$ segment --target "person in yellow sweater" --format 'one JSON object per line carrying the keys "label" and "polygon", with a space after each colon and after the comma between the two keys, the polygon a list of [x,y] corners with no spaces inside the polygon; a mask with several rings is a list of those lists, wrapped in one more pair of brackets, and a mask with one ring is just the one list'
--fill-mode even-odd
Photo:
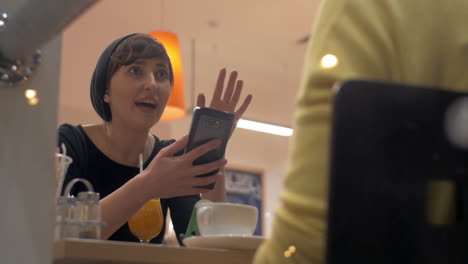
{"label": "person in yellow sweater", "polygon": [[271,236],[258,250],[254,260],[254,264],[277,263],[324,263],[326,221],[330,125],[333,92],[332,87],[338,81],[353,79],[379,80],[426,86],[440,87],[460,91],[468,91],[468,1],[462,0],[441,1],[437,0],[323,0],[318,15],[307,50],[302,82],[298,96],[293,136],[289,156],[289,164],[279,207],[275,213]]}

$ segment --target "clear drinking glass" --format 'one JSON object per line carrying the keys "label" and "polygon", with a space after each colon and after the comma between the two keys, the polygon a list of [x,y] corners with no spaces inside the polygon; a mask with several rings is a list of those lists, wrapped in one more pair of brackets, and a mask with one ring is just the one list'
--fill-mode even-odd
{"label": "clear drinking glass", "polygon": [[55,153],[55,161],[56,175],[55,173],[56,179],[56,200],[60,196],[62,191],[64,179],[67,172],[69,166],[73,161],[71,157],[59,153]]}

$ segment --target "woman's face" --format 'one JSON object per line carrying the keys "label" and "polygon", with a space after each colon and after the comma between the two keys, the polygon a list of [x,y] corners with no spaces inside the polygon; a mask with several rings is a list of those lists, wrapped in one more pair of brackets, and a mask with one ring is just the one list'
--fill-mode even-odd
{"label": "woman's face", "polygon": [[171,84],[169,78],[169,68],[166,60],[159,58],[153,58],[151,59],[139,59],[129,65],[121,66],[111,78],[109,85],[109,90],[104,97],[104,101],[108,103],[110,107],[112,115],[112,123],[117,122],[134,127],[149,129],[158,122],[163,112],[168,100],[171,89]]}

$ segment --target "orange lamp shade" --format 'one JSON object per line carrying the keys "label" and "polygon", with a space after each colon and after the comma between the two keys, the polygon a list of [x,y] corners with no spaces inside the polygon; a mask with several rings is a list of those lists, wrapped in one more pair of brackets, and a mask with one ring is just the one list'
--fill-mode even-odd
{"label": "orange lamp shade", "polygon": [[173,85],[170,97],[169,96],[168,102],[162,116],[160,120],[164,121],[175,120],[182,118],[186,113],[184,99],[184,97],[182,67],[180,51],[179,45],[178,38],[174,33],[165,31],[157,31],[149,33],[149,35],[161,42],[165,48],[167,52],[170,59],[173,71]]}

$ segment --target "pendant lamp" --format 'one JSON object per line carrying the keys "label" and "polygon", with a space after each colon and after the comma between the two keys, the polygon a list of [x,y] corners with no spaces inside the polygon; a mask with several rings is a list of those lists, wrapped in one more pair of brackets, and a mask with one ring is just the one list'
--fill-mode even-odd
{"label": "pendant lamp", "polygon": [[161,42],[165,48],[171,61],[173,71],[173,75],[174,79],[170,97],[167,104],[162,116],[160,120],[164,121],[175,120],[179,119],[185,116],[186,112],[184,100],[183,77],[182,72],[182,68],[181,57],[178,39],[177,35],[171,32],[163,31],[157,31],[149,33],[149,35]]}

